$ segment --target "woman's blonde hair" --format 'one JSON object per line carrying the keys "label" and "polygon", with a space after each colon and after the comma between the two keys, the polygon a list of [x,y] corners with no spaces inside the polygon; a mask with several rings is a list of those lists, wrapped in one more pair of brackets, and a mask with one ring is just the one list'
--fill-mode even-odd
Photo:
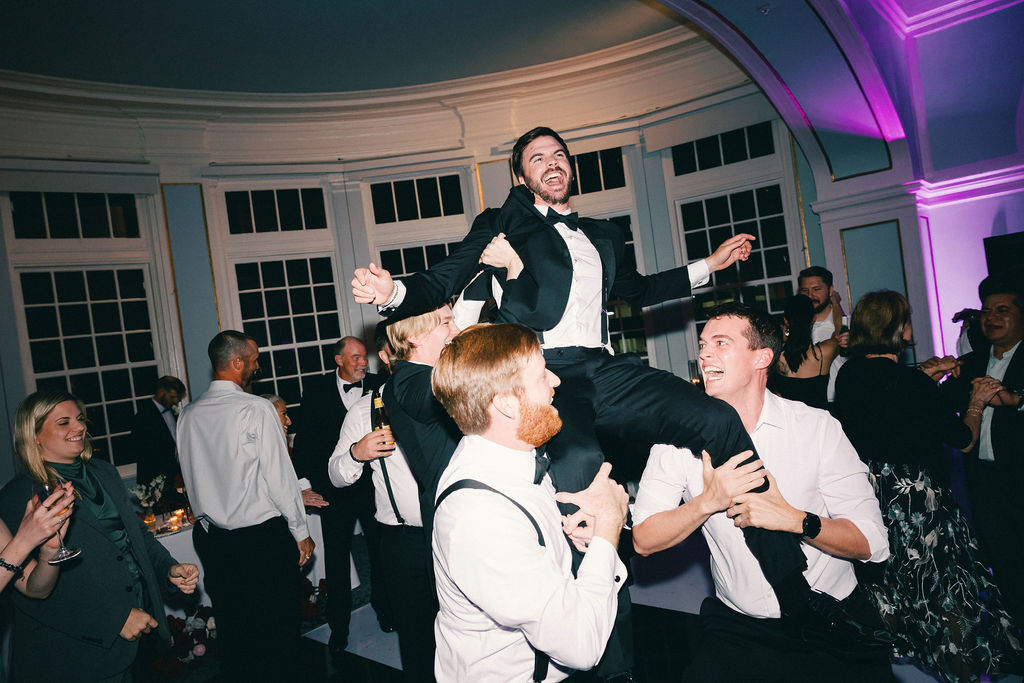
{"label": "woman's blonde hair", "polygon": [[[45,461],[36,438],[49,414],[61,403],[68,401],[74,402],[82,414],[86,415],[86,409],[81,400],[66,391],[56,390],[43,390],[32,393],[23,400],[16,409],[13,420],[13,439],[17,467],[39,483],[57,484],[62,480]],[[80,456],[83,462],[88,462],[92,454],[92,448],[88,432],[83,439],[83,449]]]}

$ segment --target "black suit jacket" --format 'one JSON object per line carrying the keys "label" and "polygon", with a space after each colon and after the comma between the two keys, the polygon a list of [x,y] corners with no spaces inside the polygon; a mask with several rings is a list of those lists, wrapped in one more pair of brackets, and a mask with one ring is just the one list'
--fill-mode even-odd
{"label": "black suit jacket", "polygon": [[[63,564],[54,590],[46,600],[27,598],[14,590],[9,591],[14,608],[12,669],[17,680],[57,680],[68,679],[90,681],[109,677],[127,668],[136,657],[138,642],[125,641],[118,635],[136,602],[131,587],[133,582],[125,562],[96,517],[80,503],[75,508],[65,534],[66,545],[83,549],[80,556]],[[158,623],[160,636],[165,639],[171,637],[163,606],[163,590],[172,590],[166,576],[175,561],[141,522],[131,507],[125,487],[113,465],[97,459],[88,463],[106,492],[115,502],[143,576],[143,589],[152,615]],[[0,491],[0,516],[13,534],[23,518],[26,501],[32,496],[32,480],[20,474]]]}
{"label": "black suit jacket", "polygon": [[[337,370],[310,381],[301,399],[299,428],[294,441],[293,462],[297,475],[309,479],[313,490],[329,501],[355,496],[358,485],[338,489],[330,482],[327,465],[337,443],[341,427],[347,412],[337,388]],[[363,396],[381,385],[380,376],[368,372],[363,381]],[[362,477],[368,481],[370,477]]]}
{"label": "black suit jacket", "polygon": [[175,440],[168,429],[160,411],[151,399],[145,399],[140,404],[134,419],[131,435],[131,445],[137,460],[137,483],[147,484],[162,473],[166,478],[165,488],[173,487],[175,477],[182,472],[177,457]]}
{"label": "black suit jacket", "polygon": [[[993,451],[1000,471],[1015,479],[1024,476],[1024,413],[1014,407],[994,407],[991,430]],[[990,355],[990,345],[974,351],[963,357],[964,362],[959,378],[952,378],[943,384],[944,391],[949,392],[961,410],[966,410],[971,387],[971,380],[987,375],[987,366]],[[1024,343],[1020,344],[1010,362],[1003,379],[1003,385],[1012,390],[1024,389]],[[970,457],[977,457],[977,446]]]}
{"label": "black suit jacket", "polygon": [[[559,322],[565,310],[573,274],[572,262],[565,242],[553,227],[547,224],[534,205],[533,195],[524,185],[512,189],[502,209],[488,209],[477,217],[469,233],[447,258],[430,269],[404,279],[407,289],[403,303],[388,316],[399,319],[432,310],[463,290],[480,270],[479,257],[491,239],[502,231],[525,265],[523,271],[515,280],[505,280],[505,270],[491,270],[503,287],[501,307],[495,315],[498,322],[519,322],[541,332],[551,329]],[[690,295],[690,285],[687,267],[682,267],[647,276],[641,275],[625,254],[625,238],[621,228],[613,222],[581,218],[580,227],[600,254],[603,270],[603,305],[613,298],[621,298],[635,305],[644,306]]]}
{"label": "black suit jacket", "polygon": [[429,534],[432,524],[434,499],[439,479],[463,435],[431,391],[431,366],[397,360],[392,366],[392,379],[384,388],[382,397],[396,441],[400,444],[420,489],[420,503],[425,531]]}

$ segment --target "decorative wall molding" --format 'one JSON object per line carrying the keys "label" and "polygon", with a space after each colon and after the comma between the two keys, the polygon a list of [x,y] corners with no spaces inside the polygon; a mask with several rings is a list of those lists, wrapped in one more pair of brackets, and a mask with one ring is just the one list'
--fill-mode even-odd
{"label": "decorative wall molding", "polygon": [[915,195],[920,206],[929,208],[1024,192],[1024,164],[976,174],[945,181],[933,182],[922,180],[907,184],[907,189]]}
{"label": "decorative wall molding", "polygon": [[953,0],[949,2],[938,2],[926,0],[868,0],[881,16],[888,22],[901,38],[916,37],[943,30],[950,27],[1018,4],[1024,0]]}

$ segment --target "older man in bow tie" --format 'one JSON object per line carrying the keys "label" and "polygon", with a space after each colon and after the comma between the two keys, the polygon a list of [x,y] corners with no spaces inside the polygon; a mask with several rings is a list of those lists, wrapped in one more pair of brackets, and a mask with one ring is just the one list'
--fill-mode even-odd
{"label": "older man in bow tie", "polygon": [[[314,491],[322,495],[330,504],[318,510],[322,521],[325,566],[328,589],[328,619],[331,629],[329,647],[332,657],[339,657],[347,646],[348,631],[351,609],[351,581],[349,555],[355,522],[359,520],[369,550],[372,575],[377,576],[378,540],[373,493],[369,475],[353,486],[338,489],[330,482],[327,465],[339,437],[340,429],[348,410],[365,394],[380,386],[381,380],[377,375],[367,372],[367,354],[365,344],[357,337],[345,336],[336,342],[333,356],[336,368],[322,376],[306,380],[297,422],[298,427],[294,445],[294,463],[297,475],[308,479]],[[384,629],[391,630],[384,597],[378,581],[372,581],[372,604]]]}

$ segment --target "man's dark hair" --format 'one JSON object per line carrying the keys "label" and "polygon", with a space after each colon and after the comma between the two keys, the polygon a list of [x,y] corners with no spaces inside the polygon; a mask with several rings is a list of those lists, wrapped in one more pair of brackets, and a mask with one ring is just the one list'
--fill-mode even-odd
{"label": "man's dark hair", "polygon": [[819,266],[811,266],[802,270],[798,275],[798,284],[802,278],[817,277],[822,279],[826,286],[833,287],[833,274],[826,268]]}
{"label": "man's dark hair", "polygon": [[767,312],[739,302],[731,302],[717,305],[709,312],[708,319],[730,316],[747,320],[749,326],[745,333],[750,349],[755,350],[767,348],[772,351],[774,360],[778,358],[782,345],[781,330],[774,318]]}
{"label": "man's dark hair", "polygon": [[224,330],[216,335],[208,345],[208,355],[215,371],[225,370],[233,358],[239,357],[248,350],[248,344],[255,341],[250,335],[234,330]]}
{"label": "man's dark hair", "polygon": [[351,340],[365,346],[364,342],[360,338],[353,336],[345,336],[340,339],[334,344],[333,351],[333,356],[342,355],[345,347]]}
{"label": "man's dark hair", "polygon": [[568,147],[559,134],[550,128],[541,126],[534,128],[520,136],[515,143],[511,153],[511,162],[513,173],[516,178],[524,176],[522,164],[522,155],[525,148],[529,143],[538,138],[546,136],[554,138],[561,146],[568,157],[569,154]]}
{"label": "man's dark hair", "polygon": [[980,301],[984,305],[984,300],[991,295],[1000,294],[1010,295],[1014,297],[1014,303],[1020,311],[1024,314],[1024,276],[1019,272],[1012,271],[995,275],[990,275],[981,281],[978,292]]}
{"label": "man's dark hair", "polygon": [[157,380],[154,394],[162,390],[169,391],[173,391],[183,396],[185,395],[186,391],[184,383],[179,378],[172,376],[163,376]]}
{"label": "man's dark hair", "polygon": [[374,337],[374,343],[375,351],[379,353],[382,350],[389,346],[389,341],[387,333],[388,320],[383,320],[375,326]]}

